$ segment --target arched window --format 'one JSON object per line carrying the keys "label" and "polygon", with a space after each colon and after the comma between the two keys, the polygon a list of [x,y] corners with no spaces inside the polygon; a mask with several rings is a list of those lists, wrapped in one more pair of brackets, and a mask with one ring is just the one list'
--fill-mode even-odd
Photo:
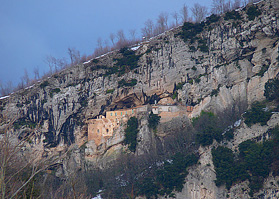
{"label": "arched window", "polygon": [[107,133],[109,132],[109,129],[106,129]]}
{"label": "arched window", "polygon": [[99,129],[97,129],[97,133],[99,133]]}

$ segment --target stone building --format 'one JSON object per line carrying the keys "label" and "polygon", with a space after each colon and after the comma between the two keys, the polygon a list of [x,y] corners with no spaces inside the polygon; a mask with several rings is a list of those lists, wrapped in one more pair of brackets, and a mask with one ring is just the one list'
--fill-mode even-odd
{"label": "stone building", "polygon": [[140,106],[129,109],[123,109],[112,111],[108,111],[106,112],[106,116],[99,116],[95,119],[92,119],[87,122],[88,124],[88,141],[94,140],[94,141],[97,146],[101,143],[103,139],[107,139],[112,136],[113,136],[113,131],[117,128],[119,127],[120,122],[127,122],[130,117],[135,116],[140,112],[147,112],[148,108],[148,104],[144,106]]}
{"label": "stone building", "polygon": [[135,107],[128,109],[123,109],[112,111],[107,111],[105,116],[98,116],[97,119],[92,119],[88,121],[88,141],[94,140],[94,141],[97,146],[101,143],[103,139],[107,139],[113,135],[113,131],[119,127],[120,122],[127,122],[130,117],[137,116],[138,114],[143,112],[148,113],[151,111],[155,114],[161,115],[161,122],[166,122],[171,120],[172,118],[184,115],[188,115],[192,111],[193,107],[189,106],[185,107],[186,106],[168,105],[162,105],[158,104],[156,105],[146,105]]}
{"label": "stone building", "polygon": [[96,145],[100,145],[98,144],[101,143],[102,138],[112,137],[114,128],[118,126],[118,123],[113,122],[109,119],[108,119],[103,116],[99,116],[97,119],[93,119],[88,121],[88,141],[93,140],[95,141]]}

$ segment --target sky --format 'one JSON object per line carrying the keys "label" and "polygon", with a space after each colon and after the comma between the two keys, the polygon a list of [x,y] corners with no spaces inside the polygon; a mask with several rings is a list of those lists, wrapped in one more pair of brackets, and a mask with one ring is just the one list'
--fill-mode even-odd
{"label": "sky", "polygon": [[135,29],[137,37],[141,38],[141,30],[144,26],[144,22],[150,18],[154,23],[160,13],[165,12],[169,13],[169,21],[173,20],[171,14],[176,11],[178,12],[184,4],[191,8],[195,2],[210,8],[210,1],[206,0],[193,1],[187,0],[82,0],[0,0],[0,82],[5,83],[12,80],[14,87],[18,84],[26,69],[30,77],[33,77],[34,68],[39,67],[40,76],[49,69],[45,61],[47,56],[52,56],[56,58],[61,58],[65,57],[69,60],[67,52],[67,48],[76,48],[82,54],[91,55],[97,45],[98,37],[104,40],[109,39],[110,32],[116,34],[118,30],[122,29],[127,36],[129,36],[129,30]]}

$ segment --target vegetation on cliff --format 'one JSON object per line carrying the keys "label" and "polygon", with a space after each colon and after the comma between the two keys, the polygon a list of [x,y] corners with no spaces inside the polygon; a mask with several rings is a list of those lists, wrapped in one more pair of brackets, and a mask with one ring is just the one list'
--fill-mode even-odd
{"label": "vegetation on cliff", "polygon": [[279,79],[275,78],[276,79],[271,79],[266,82],[265,86],[264,95],[267,99],[271,101],[274,100],[278,100],[279,96]]}
{"label": "vegetation on cliff", "polygon": [[245,119],[244,123],[245,122],[249,127],[253,124],[259,123],[262,125],[266,125],[268,120],[269,120],[272,114],[271,111],[267,110],[266,106],[264,103],[256,102],[254,103],[253,103],[250,109],[246,111],[244,115],[243,116]]}
{"label": "vegetation on cliff", "polygon": [[262,142],[258,143],[253,140],[249,140],[242,142],[239,146],[239,153],[234,153],[231,149],[224,147],[220,146],[212,150],[213,160],[214,165],[216,173],[216,185],[219,186],[225,184],[228,189],[234,184],[242,181],[249,180],[250,194],[251,196],[260,189],[262,188],[264,180],[269,174],[272,170],[273,175],[278,175],[279,167],[279,149],[278,144],[279,132],[279,128],[278,126],[273,129],[271,129],[267,132],[272,136],[272,140],[265,140]]}
{"label": "vegetation on cliff", "polygon": [[188,175],[187,168],[191,166],[196,164],[199,158],[195,154],[188,155],[177,153],[169,159],[163,162],[161,167],[157,168],[154,176],[146,177],[140,180],[137,184],[137,195],[145,196],[148,198],[158,197],[156,195],[175,197],[174,191],[181,192],[185,181],[185,177]]}
{"label": "vegetation on cliff", "polygon": [[148,123],[148,127],[154,130],[155,131],[160,121],[160,119],[161,117],[156,114],[153,114],[152,110],[150,114],[149,113]]}
{"label": "vegetation on cliff", "polygon": [[219,122],[217,116],[216,116],[211,112],[206,112],[202,111],[200,115],[192,120],[193,125],[197,132],[197,141],[200,145],[205,146],[211,145],[212,144],[214,139],[218,142],[220,142],[223,138],[222,134],[224,129],[219,125]]}
{"label": "vegetation on cliff", "polygon": [[138,129],[138,121],[136,117],[132,117],[128,120],[127,124],[127,128],[125,130],[125,135],[124,144],[127,144],[130,151],[134,152],[136,151],[137,141],[137,135],[139,130]]}

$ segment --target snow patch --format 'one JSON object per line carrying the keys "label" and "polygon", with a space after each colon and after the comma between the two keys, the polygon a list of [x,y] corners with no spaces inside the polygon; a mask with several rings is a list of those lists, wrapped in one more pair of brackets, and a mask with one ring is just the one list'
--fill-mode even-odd
{"label": "snow patch", "polygon": [[240,126],[242,120],[241,119],[239,120],[234,123],[234,127],[236,127]]}
{"label": "snow patch", "polygon": [[102,199],[101,195],[100,194],[95,197],[91,199]]}
{"label": "snow patch", "polygon": [[25,90],[29,89],[33,87],[34,87],[35,84],[34,84],[30,86],[25,88]]}
{"label": "snow patch", "polygon": [[264,0],[260,0],[260,1],[253,3],[255,5],[263,1]]}
{"label": "snow patch", "polygon": [[131,50],[135,51],[139,49],[141,47],[139,46],[135,46],[137,47],[132,47]]}
{"label": "snow patch", "polygon": [[90,62],[91,61],[93,60],[91,59],[85,62],[82,63],[85,64],[86,64]]}
{"label": "snow patch", "polygon": [[0,97],[0,100],[5,99],[11,97],[9,96],[2,96],[4,97]]}

